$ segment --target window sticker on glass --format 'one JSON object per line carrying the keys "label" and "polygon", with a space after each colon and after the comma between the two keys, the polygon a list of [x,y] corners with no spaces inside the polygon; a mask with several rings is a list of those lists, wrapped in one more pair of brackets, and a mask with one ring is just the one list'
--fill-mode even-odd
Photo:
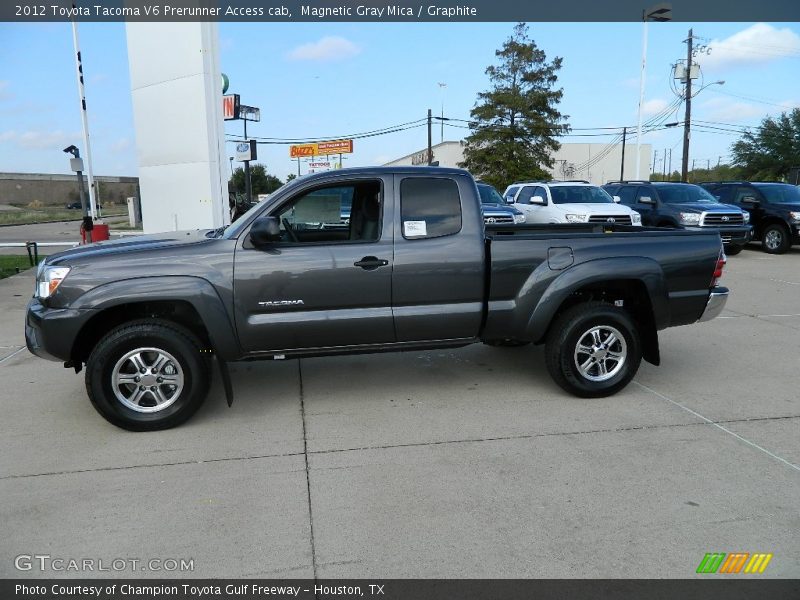
{"label": "window sticker on glass", "polygon": [[408,238],[411,237],[420,237],[427,235],[426,221],[404,221],[404,236]]}

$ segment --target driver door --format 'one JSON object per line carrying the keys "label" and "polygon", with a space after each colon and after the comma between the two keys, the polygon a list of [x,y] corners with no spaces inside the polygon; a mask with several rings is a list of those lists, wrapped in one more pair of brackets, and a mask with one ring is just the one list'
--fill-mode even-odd
{"label": "driver door", "polygon": [[[278,217],[281,224],[281,239],[264,247],[254,247],[247,232],[239,239],[235,259],[234,294],[237,331],[244,351],[261,352],[392,343],[395,339],[391,302],[391,278],[393,259],[393,242],[391,180],[388,184],[381,178],[365,178],[310,185],[272,206],[263,214]],[[349,218],[343,218],[342,209],[351,206]]]}

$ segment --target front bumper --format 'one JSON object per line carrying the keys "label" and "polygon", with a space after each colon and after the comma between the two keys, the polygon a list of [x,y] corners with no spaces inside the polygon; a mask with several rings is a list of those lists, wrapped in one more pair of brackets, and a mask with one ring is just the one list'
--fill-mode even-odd
{"label": "front bumper", "polygon": [[712,289],[704,311],[699,320],[701,322],[709,321],[715,318],[721,313],[725,306],[729,295],[729,289],[722,287],[716,287]]}
{"label": "front bumper", "polygon": [[50,308],[42,304],[39,299],[33,298],[28,304],[25,322],[25,337],[28,350],[35,355],[48,360],[57,361],[69,361],[71,357],[72,347],[81,328],[92,315],[92,310],[85,310]]}

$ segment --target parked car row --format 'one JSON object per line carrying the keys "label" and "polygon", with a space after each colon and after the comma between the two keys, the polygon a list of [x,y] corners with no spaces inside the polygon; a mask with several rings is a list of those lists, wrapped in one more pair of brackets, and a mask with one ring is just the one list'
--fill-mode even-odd
{"label": "parked car row", "polygon": [[[699,185],[677,182],[654,182],[639,180],[610,181],[605,186],[595,186],[584,180],[564,181],[521,181],[508,186],[501,197],[491,185],[478,183],[485,224],[511,224],[600,223],[698,230],[718,230],[727,255],[737,255],[750,240],[761,240],[764,251],[774,254],[783,254],[794,244],[800,244],[800,187],[785,183],[732,181],[703,183]],[[504,211],[503,202],[517,212]]]}

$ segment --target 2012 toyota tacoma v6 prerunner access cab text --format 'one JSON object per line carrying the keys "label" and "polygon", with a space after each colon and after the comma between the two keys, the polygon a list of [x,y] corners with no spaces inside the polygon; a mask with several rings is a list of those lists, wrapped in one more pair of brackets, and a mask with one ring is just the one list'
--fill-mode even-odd
{"label": "2012 toyota tacoma v6 prerunner access cab text", "polygon": [[[725,259],[718,232],[653,230],[648,228],[589,224],[504,227],[483,226],[476,183],[467,171],[448,168],[354,168],[308,176],[287,184],[228,228],[147,236],[88,245],[48,257],[39,267],[35,294],[28,307],[25,328],[28,348],[40,357],[63,361],[78,372],[86,364],[85,385],[94,407],[110,422],[130,430],[159,430],[181,424],[197,410],[208,393],[212,360],[216,356],[229,404],[233,394],[227,363],[232,361],[463,346],[478,341],[496,345],[544,344],[547,369],[559,386],[580,397],[608,396],[624,388],[637,372],[641,359],[659,364],[658,330],[713,318],[723,309],[729,290],[717,285]],[[343,222],[341,206],[351,206],[350,218]]]}

